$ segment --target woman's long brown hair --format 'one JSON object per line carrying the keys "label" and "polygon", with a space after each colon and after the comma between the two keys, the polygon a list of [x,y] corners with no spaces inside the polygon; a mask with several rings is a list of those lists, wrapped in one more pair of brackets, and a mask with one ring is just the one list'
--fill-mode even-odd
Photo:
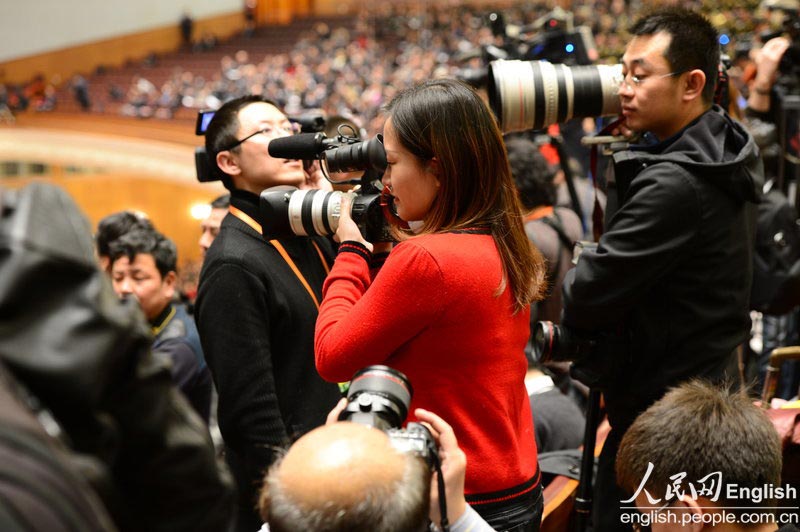
{"label": "woman's long brown hair", "polygon": [[514,312],[522,310],[534,300],[541,298],[546,284],[546,268],[542,256],[530,242],[524,230],[522,209],[511,173],[501,132],[489,108],[469,86],[457,80],[442,79],[429,81],[400,93],[389,104],[386,109],[400,143],[423,162],[436,158],[439,166],[439,192],[424,222],[421,233],[441,232],[480,227],[490,230],[502,260],[504,275],[497,292],[498,296],[509,285],[515,301]]}

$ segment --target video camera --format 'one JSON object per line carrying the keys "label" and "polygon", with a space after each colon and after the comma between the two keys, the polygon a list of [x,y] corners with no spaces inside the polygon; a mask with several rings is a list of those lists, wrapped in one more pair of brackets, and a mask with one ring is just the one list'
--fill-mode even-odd
{"label": "video camera", "polygon": [[387,366],[373,365],[364,368],[355,373],[350,383],[347,398],[347,405],[338,417],[339,421],[349,421],[373,427],[386,432],[393,446],[400,451],[421,457],[430,468],[434,468],[438,460],[438,452],[436,444],[431,434],[426,427],[418,423],[409,423],[405,429],[400,428],[407,416],[413,390],[410,383],[404,374]]}
{"label": "video camera", "polygon": [[[324,175],[331,182],[331,173],[364,171],[352,203],[351,216],[369,242],[393,241],[389,221],[402,225],[392,210],[391,197],[380,189],[377,184],[387,164],[381,135],[364,142],[360,140],[355,131],[347,132],[343,125],[336,137],[328,138],[323,132],[326,123],[321,116],[289,117],[289,120],[302,126],[299,134],[272,140],[268,147],[270,155],[275,158],[303,160],[306,166],[318,159]],[[275,187],[262,192],[260,202],[261,219],[270,221],[262,224],[265,240],[278,239],[294,235],[331,235],[337,230],[343,192],[331,192],[319,190],[300,190],[290,187]],[[195,161],[198,180],[204,182],[219,180],[224,177],[216,164],[212,163],[203,146],[195,149]],[[215,111],[199,111],[195,131],[196,135],[204,135]]]}
{"label": "video camera", "polygon": [[[390,227],[390,220],[399,220],[391,209],[391,197],[375,184],[387,166],[382,136],[377,136],[367,141],[341,134],[334,138],[327,138],[324,133],[302,134],[275,139],[270,144],[268,149],[271,156],[286,159],[319,160],[323,172],[329,180],[332,172],[346,173],[361,170],[365,171],[351,205],[351,217],[369,242],[386,242],[394,240]],[[330,235],[336,232],[341,211],[342,192],[334,191],[287,189],[282,186],[261,192],[261,215],[270,221],[265,231],[265,237],[278,238],[293,235]]]}

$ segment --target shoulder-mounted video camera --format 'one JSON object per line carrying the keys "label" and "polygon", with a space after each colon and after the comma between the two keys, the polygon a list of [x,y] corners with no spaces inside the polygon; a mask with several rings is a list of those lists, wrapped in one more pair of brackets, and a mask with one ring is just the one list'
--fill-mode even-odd
{"label": "shoulder-mounted video camera", "polygon": [[[331,175],[363,171],[363,175],[355,182],[359,183],[352,204],[350,214],[367,240],[371,242],[392,241],[391,224],[403,226],[403,222],[394,213],[390,196],[378,186],[387,164],[381,135],[363,142],[351,127],[342,124],[336,137],[327,137],[323,131],[326,123],[321,116],[289,117],[290,121],[301,124],[300,134],[273,139],[267,148],[271,157],[301,160],[306,164],[319,161],[322,172],[329,181],[337,182]],[[291,236],[330,235],[337,231],[343,193],[338,191],[300,190],[290,187],[276,187],[261,192],[260,208],[265,240],[272,240]],[[195,149],[195,161],[198,181],[205,182],[223,179],[221,171],[206,152],[204,146]],[[214,111],[201,111],[198,115],[195,133],[204,136]],[[345,182],[353,182],[345,176]]]}

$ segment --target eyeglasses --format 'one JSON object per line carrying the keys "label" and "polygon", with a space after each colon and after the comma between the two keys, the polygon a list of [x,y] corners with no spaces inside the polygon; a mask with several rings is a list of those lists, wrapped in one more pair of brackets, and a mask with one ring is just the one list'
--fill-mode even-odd
{"label": "eyeglasses", "polygon": [[[660,79],[679,75],[685,73],[687,70],[679,70],[660,75],[646,75],[642,76],[636,75],[626,75],[621,78],[620,85],[623,85],[633,90],[639,87],[646,81],[649,79]],[[631,82],[627,82],[629,78]]]}
{"label": "eyeglasses", "polygon": [[254,132],[240,140],[239,140],[219,151],[232,150],[246,141],[257,135],[262,134],[269,138],[275,138],[294,135],[299,133],[301,126],[294,122],[289,122],[281,125],[268,125],[262,129]]}

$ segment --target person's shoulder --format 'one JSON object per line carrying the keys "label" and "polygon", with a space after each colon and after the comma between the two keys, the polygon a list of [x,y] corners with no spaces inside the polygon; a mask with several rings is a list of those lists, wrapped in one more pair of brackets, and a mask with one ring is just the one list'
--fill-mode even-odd
{"label": "person's shoulder", "polygon": [[212,271],[227,265],[238,267],[248,270],[255,269],[262,269],[264,262],[269,260],[275,253],[271,245],[259,235],[249,233],[238,227],[223,226],[219,234],[209,248],[204,259],[203,266],[203,271]]}
{"label": "person's shoulder", "polygon": [[404,255],[426,255],[438,260],[449,256],[457,256],[465,254],[473,254],[480,251],[483,247],[488,246],[495,247],[491,234],[472,231],[450,231],[446,232],[428,233],[412,237],[394,247]]}

